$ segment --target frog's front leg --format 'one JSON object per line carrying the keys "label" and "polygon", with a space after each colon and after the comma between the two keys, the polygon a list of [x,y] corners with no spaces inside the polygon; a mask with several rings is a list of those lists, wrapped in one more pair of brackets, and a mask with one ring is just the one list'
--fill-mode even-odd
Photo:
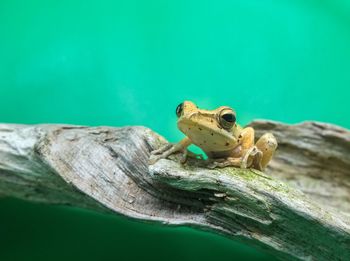
{"label": "frog's front leg", "polygon": [[188,156],[188,154],[187,147],[193,142],[187,137],[186,137],[176,144],[173,144],[169,143],[158,149],[151,152],[151,154],[155,156],[151,158],[149,162],[150,164],[154,164],[156,162],[161,159],[165,159],[172,154],[176,153],[177,152],[183,152],[183,156],[182,157],[181,162],[185,162]]}

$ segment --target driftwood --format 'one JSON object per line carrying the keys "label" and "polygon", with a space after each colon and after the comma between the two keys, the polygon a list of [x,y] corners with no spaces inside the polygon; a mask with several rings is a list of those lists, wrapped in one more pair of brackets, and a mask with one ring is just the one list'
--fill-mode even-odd
{"label": "driftwood", "polygon": [[201,161],[193,160],[184,165],[179,164],[177,155],[168,160],[160,160],[154,165],[148,166],[150,151],[165,143],[163,138],[146,127],[126,127],[122,128],[69,126],[65,125],[20,125],[0,124],[0,194],[40,202],[71,205],[106,212],[111,212],[147,221],[155,221],[170,225],[187,225],[214,232],[255,245],[283,259],[290,260],[350,260],[350,132],[334,125],[312,122],[307,122],[297,125],[288,125],[267,121],[256,121],[250,124],[257,130],[257,137],[267,131],[274,133],[279,141],[279,147],[275,156],[265,173],[254,170],[245,170],[232,167],[212,170],[201,167]]}

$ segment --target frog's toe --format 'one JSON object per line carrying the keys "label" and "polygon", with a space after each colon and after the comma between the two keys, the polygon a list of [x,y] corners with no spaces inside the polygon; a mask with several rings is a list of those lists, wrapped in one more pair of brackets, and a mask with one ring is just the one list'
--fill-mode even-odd
{"label": "frog's toe", "polygon": [[150,158],[148,162],[149,165],[154,165],[155,164],[157,160],[153,158]]}
{"label": "frog's toe", "polygon": [[252,155],[254,156],[252,165],[253,167],[254,168],[261,171],[262,169],[263,171],[262,163],[261,165],[263,153],[259,150],[257,150],[256,154]]}
{"label": "frog's toe", "polygon": [[172,147],[173,147],[173,144],[172,143],[168,143],[163,146],[155,150],[151,151],[151,154],[154,155],[158,155],[163,153],[168,150]]}
{"label": "frog's toe", "polygon": [[188,156],[188,152],[189,151],[185,150],[182,155],[180,159],[180,163],[183,164],[185,164],[187,162]]}
{"label": "frog's toe", "polygon": [[207,159],[207,168],[213,169],[219,167],[224,167],[226,160],[227,159],[223,159],[219,158],[214,160],[212,159]]}
{"label": "frog's toe", "polygon": [[162,159],[167,159],[169,155],[164,153],[163,154],[157,155],[151,155],[150,159],[149,160],[149,165],[153,165],[154,164],[158,161]]}
{"label": "frog's toe", "polygon": [[218,165],[218,163],[216,162],[212,162],[208,164],[207,165],[206,167],[210,169],[213,169],[217,167]]}
{"label": "frog's toe", "polygon": [[159,157],[153,156],[152,158],[152,155],[148,162],[150,166],[151,165],[153,165],[161,158]]}
{"label": "frog's toe", "polygon": [[247,161],[242,160],[240,167],[240,168],[245,169],[247,168]]}

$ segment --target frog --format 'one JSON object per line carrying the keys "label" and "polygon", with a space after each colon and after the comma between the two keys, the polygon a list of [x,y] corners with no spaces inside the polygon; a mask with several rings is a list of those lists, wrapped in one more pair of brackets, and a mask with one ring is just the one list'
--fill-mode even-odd
{"label": "frog", "polygon": [[185,101],[176,106],[177,128],[186,136],[176,144],[169,143],[151,152],[153,158],[149,164],[153,164],[159,160],[168,158],[171,154],[182,153],[181,160],[183,164],[190,158],[204,159],[203,155],[193,153],[187,149],[192,144],[200,147],[207,157],[205,161],[208,168],[221,168],[229,166],[243,168],[253,168],[261,171],[265,170],[268,164],[273,157],[278,145],[276,138],[272,133],[268,132],[264,134],[255,142],[255,130],[250,126],[242,128],[236,121],[236,113],[234,109],[228,106],[221,106],[213,110],[200,109],[193,101]]}

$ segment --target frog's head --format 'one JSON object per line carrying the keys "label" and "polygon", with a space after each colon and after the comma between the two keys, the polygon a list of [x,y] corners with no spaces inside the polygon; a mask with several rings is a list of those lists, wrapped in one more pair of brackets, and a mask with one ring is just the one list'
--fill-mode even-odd
{"label": "frog's head", "polygon": [[232,150],[237,144],[237,140],[233,134],[236,127],[236,114],[234,110],[226,106],[222,106],[214,110],[207,110],[199,109],[193,102],[185,101],[176,107],[176,112],[178,119],[177,124],[179,129],[195,144],[200,147],[206,152],[215,152]]}

